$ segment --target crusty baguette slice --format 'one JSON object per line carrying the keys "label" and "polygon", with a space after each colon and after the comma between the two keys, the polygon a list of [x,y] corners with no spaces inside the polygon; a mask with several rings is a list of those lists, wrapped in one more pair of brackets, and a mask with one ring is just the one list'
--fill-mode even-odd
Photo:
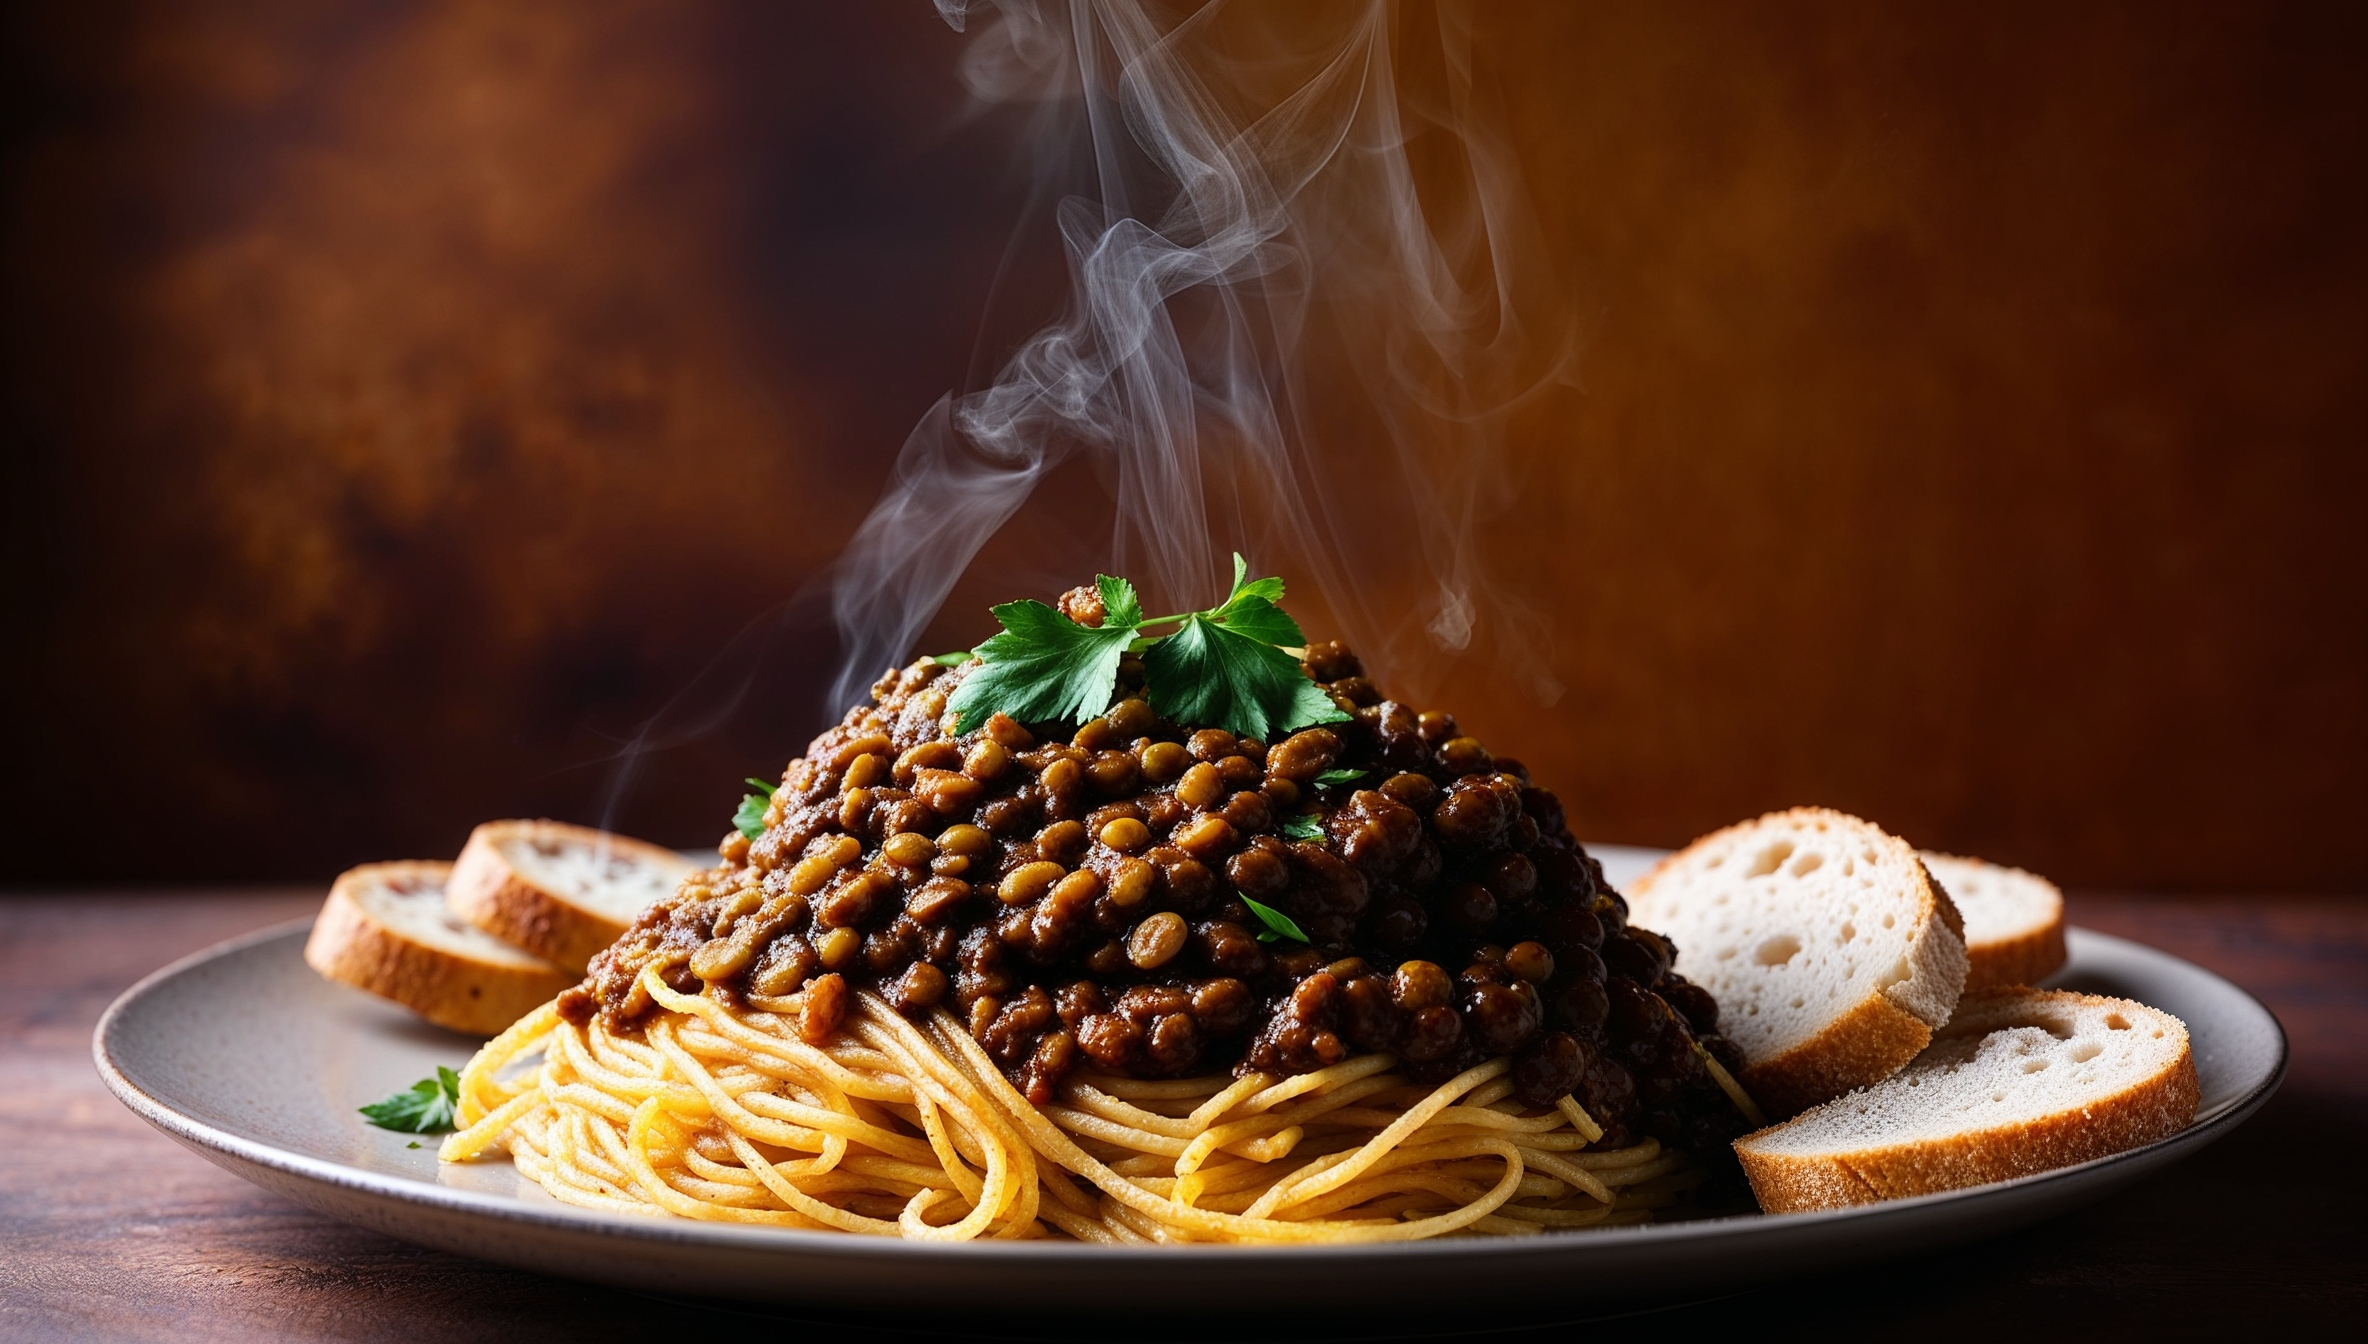
{"label": "crusty baguette slice", "polygon": [[1826,809],[1800,808],[1729,827],[1670,855],[1629,889],[1633,922],[1669,937],[1679,951],[1676,969],[1711,992],[1720,1005],[1720,1028],[1746,1056],[1743,1085],[1772,1115],[1787,1115],[1889,1076],[1923,1049],[1956,1007],[1968,967],[1958,913],[1906,843],[1859,819]]}
{"label": "crusty baguette slice", "polygon": [[2025,871],[1979,860],[1926,852],[1920,855],[1929,872],[1947,891],[1962,916],[1969,961],[1967,994],[1996,987],[2036,984],[2065,964],[2064,904],[2061,892],[2044,878]]}
{"label": "crusty baguette slice", "polygon": [[1967,997],[1930,1048],[1893,1077],[1738,1140],[1734,1147],[1762,1209],[1771,1213],[1833,1208],[1962,1188],[2068,1166],[2156,1141],[2191,1124],[2200,1097],[2186,1029],[2176,1017],[2128,1000],[2017,987]]}
{"label": "crusty baguette slice", "polygon": [[592,956],[614,942],[646,907],[672,890],[695,866],[675,852],[650,843],[589,828],[548,820],[491,821],[476,827],[455,864],[448,895],[454,909],[484,931],[581,974]]}
{"label": "crusty baguette slice", "polygon": [[578,981],[578,976],[505,943],[460,919],[446,904],[446,883],[453,866],[444,862],[410,861],[362,865],[338,877],[307,942],[304,959],[323,976],[403,1004],[442,1026],[479,1035],[493,1035]]}

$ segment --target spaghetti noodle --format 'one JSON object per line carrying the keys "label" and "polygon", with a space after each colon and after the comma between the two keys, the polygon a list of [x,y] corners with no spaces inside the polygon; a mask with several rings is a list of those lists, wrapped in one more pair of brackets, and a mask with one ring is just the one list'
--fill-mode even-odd
{"label": "spaghetti noodle", "polygon": [[721,992],[677,993],[651,968],[639,980],[655,1009],[628,1033],[540,1008],[484,1047],[461,1073],[460,1124],[439,1155],[457,1163],[506,1146],[521,1173],[564,1202],[613,1211],[935,1240],[1066,1238],[1106,1244],[1402,1241],[1456,1234],[1510,1235],[1645,1220],[1701,1179],[1701,1171],[1650,1137],[1614,1150],[1593,1149],[1603,1130],[1568,1096],[1549,1108],[1520,1106],[1501,1057],[1433,1086],[1408,1081],[1390,1054],[1368,1053],[1310,1073],[1151,1080],[1079,1072],[1043,1107],[1023,1097],[961,1023],[943,1010],[910,1020],[870,993],[853,996],[838,1030],[818,1045],[800,1036],[798,994],[738,1008]]}

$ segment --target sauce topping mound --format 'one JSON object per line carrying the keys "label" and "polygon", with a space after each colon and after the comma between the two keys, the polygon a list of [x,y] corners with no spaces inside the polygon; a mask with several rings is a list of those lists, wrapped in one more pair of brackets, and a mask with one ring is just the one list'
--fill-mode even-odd
{"label": "sauce topping mound", "polygon": [[627,1031],[652,1006],[638,979],[648,966],[682,993],[709,987],[754,1004],[798,994],[800,1033],[817,1042],[836,1029],[853,990],[871,989],[908,1016],[949,1009],[1036,1104],[1075,1069],[1160,1078],[1225,1069],[1290,1075],[1385,1050],[1417,1081],[1438,1081],[1492,1057],[1511,1056],[1517,1098],[1538,1107],[1572,1093],[1617,1143],[1644,1133],[1696,1151],[1718,1150],[1747,1126],[1703,1068],[1704,1051],[1739,1073],[1742,1057],[1717,1031],[1716,1001],[1674,971],[1671,943],[1626,921],[1627,906],[1569,832],[1557,798],[1441,714],[1383,699],[1348,650],[1329,642],[1307,648],[1303,667],[1352,719],[1265,742],[1161,720],[1143,697],[1140,661],[1121,661],[1117,703],[1086,723],[1024,726],[1001,714],[958,736],[947,699],[970,671],[925,660],[892,674],[789,767],[755,838],[727,837],[720,862],[650,909],[559,1002],[563,1015]]}

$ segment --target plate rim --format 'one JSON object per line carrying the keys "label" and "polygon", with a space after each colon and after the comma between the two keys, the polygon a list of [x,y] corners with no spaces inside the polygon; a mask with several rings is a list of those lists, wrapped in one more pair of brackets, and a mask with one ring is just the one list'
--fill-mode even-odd
{"label": "plate rim", "polygon": [[2135,940],[2067,923],[2066,933],[2163,958],[2232,990],[2270,1026],[2277,1054],[2273,1066],[2247,1091],[2172,1136],[2086,1162],[1978,1186],[1831,1210],[1774,1214],[1742,1214],[1678,1222],[1589,1229],[1587,1235],[1507,1239],[1444,1238],[1409,1242],[1114,1247],[1055,1240],[945,1243],[669,1218],[639,1218],[425,1182],[412,1177],[360,1168],[239,1135],[180,1111],[134,1082],[111,1057],[110,1036],[137,1002],[166,983],[216,960],[307,932],[315,920],[308,916],[255,930],[194,951],[141,978],[111,1001],[92,1031],[92,1056],[101,1079],[118,1100],[152,1126],[186,1145],[301,1181],[427,1210],[575,1235],[862,1260],[895,1255],[916,1269],[942,1261],[1119,1267],[1175,1263],[1178,1250],[1299,1266],[1337,1259],[1493,1260],[1520,1253],[1584,1254],[1588,1247],[1643,1247],[1761,1237],[1793,1239],[1866,1222],[1909,1219],[1940,1206],[1963,1208],[1968,1216],[2034,1189],[2131,1162],[2177,1160],[2217,1140],[2259,1110],[2282,1085],[2291,1067],[2291,1044],[2283,1024],[2255,994],[2211,969]]}

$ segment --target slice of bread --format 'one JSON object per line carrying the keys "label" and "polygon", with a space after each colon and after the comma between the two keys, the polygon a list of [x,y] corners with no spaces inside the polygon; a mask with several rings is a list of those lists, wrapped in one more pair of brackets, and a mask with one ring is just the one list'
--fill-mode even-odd
{"label": "slice of bread", "polygon": [[1974,1186],[2084,1162],[2168,1137],[2193,1121],[2200,1093],[2186,1030],[2176,1017],[2128,1000],[2017,987],[1968,997],[1930,1048],[1891,1078],[1736,1141],[1735,1149],[1762,1209],[1770,1213],[1827,1209]]}
{"label": "slice of bread", "polygon": [[1945,888],[1962,916],[1969,961],[1966,993],[2012,985],[2034,985],[2063,966],[2066,959],[2062,894],[2050,881],[2023,870],[1974,859],[1924,852],[1921,857],[1931,875]]}
{"label": "slice of bread", "polygon": [[476,826],[454,867],[448,896],[454,909],[484,931],[580,974],[595,954],[613,943],[645,908],[668,893],[697,866],[675,852],[650,843],[589,828],[548,820],[507,820]]}
{"label": "slice of bread", "polygon": [[443,1027],[479,1035],[493,1035],[575,983],[581,977],[509,945],[462,920],[446,904],[446,884],[453,866],[444,862],[412,861],[369,864],[350,870],[336,880],[305,946],[305,961],[325,977],[403,1004]]}
{"label": "slice of bread", "polygon": [[1742,1084],[1771,1114],[1787,1115],[1889,1076],[1924,1048],[1956,1007],[1968,968],[1959,915],[1944,891],[1928,875],[1912,847],[1865,821],[1826,809],[1802,808],[1759,818],[1706,836],[1662,861],[1628,891],[1632,922],[1667,936],[1679,951],[1676,969],[1718,999],[1720,1028],[1746,1056]]}

